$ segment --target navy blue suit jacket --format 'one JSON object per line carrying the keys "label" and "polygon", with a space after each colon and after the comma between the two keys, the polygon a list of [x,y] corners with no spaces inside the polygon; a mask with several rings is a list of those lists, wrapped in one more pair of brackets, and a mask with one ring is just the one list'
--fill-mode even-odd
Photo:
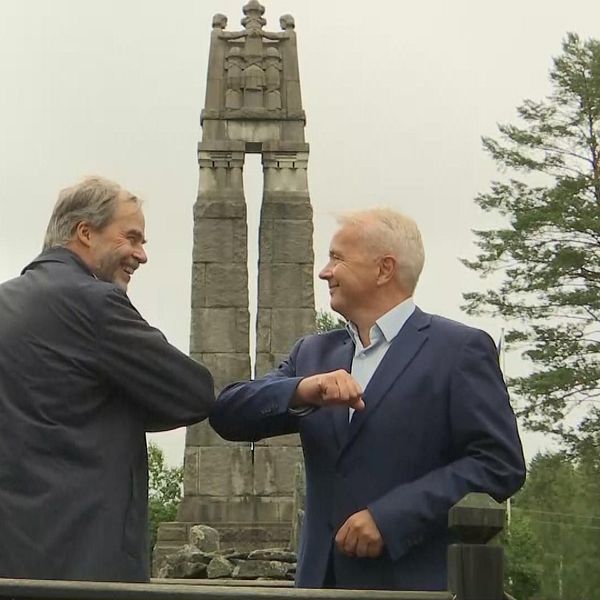
{"label": "navy blue suit jacket", "polygon": [[[500,502],[516,492],[524,482],[525,466],[515,419],[498,364],[496,348],[488,334],[453,321],[425,313],[417,308],[391,345],[364,392],[365,410],[355,413],[350,424],[346,407],[324,407],[302,417],[288,413],[289,403],[301,378],[342,368],[350,371],[354,345],[344,329],[300,339],[280,368],[260,379],[232,384],[221,393],[210,420],[217,432],[229,440],[254,440],[299,431],[305,459],[307,489],[305,518],[300,542],[297,581],[300,587],[322,587],[328,562],[332,555],[337,587],[349,588],[424,590],[446,590],[446,556],[449,537],[447,526],[448,509],[469,492],[487,492]],[[333,542],[337,530],[350,515],[367,507],[385,540],[384,554],[376,559],[346,557],[337,551]]]}

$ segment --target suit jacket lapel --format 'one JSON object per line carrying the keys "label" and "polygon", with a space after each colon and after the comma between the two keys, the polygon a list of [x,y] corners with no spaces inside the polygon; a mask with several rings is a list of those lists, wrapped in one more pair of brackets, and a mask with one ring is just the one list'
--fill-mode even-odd
{"label": "suit jacket lapel", "polygon": [[375,411],[384,395],[402,374],[428,338],[427,330],[432,317],[417,308],[394,339],[371,379],[364,392],[365,410],[355,412],[349,426],[345,447],[349,445],[356,436],[369,416]]}

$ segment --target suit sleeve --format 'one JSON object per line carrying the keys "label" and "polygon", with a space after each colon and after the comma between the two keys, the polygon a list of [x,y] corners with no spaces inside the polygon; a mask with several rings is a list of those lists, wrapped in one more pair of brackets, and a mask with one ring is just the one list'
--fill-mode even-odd
{"label": "suit sleeve", "polygon": [[210,419],[210,424],[223,438],[233,441],[256,441],[264,438],[298,432],[298,423],[304,413],[294,413],[289,411],[289,404],[302,377],[296,376],[296,358],[303,341],[299,339],[287,359],[282,362],[277,369],[263,377],[255,380],[238,382],[228,386],[220,393]]}
{"label": "suit sleeve", "polygon": [[214,403],[214,390],[212,376],[206,368],[181,352],[169,343],[160,331],[150,326],[141,316],[122,292],[113,289],[104,296],[98,324],[97,354],[98,368],[107,381],[126,398],[137,404],[147,429],[153,431],[171,429],[197,422],[207,418]]}
{"label": "suit sleeve", "polygon": [[451,461],[443,467],[439,468],[412,482],[401,484],[369,505],[369,510],[378,526],[393,560],[400,558],[413,546],[418,545],[447,526],[448,510],[469,492],[487,492],[498,501],[503,501],[521,487],[525,478],[525,464],[515,418],[499,368],[496,350],[491,338],[483,332],[475,330],[467,338],[460,349],[451,375],[449,395],[449,423],[453,444]]}

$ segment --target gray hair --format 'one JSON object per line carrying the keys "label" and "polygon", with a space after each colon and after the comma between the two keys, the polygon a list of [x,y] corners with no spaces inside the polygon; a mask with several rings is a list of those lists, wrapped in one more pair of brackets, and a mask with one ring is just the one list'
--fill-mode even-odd
{"label": "gray hair", "polygon": [[415,221],[402,213],[385,208],[374,208],[340,215],[336,218],[340,225],[351,225],[357,228],[364,243],[375,254],[390,254],[396,259],[396,279],[404,291],[413,294],[424,265],[425,254],[421,234]]}
{"label": "gray hair", "polygon": [[61,190],[59,197],[49,221],[43,244],[43,249],[66,246],[74,237],[77,225],[83,221],[87,221],[94,230],[101,230],[112,221],[119,198],[138,203],[142,201],[113,181],[97,176],[91,176],[72,186]]}

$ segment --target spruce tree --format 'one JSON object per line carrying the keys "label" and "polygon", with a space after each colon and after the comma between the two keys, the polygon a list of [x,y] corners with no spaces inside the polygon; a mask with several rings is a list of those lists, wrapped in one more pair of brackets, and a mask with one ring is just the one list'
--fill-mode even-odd
{"label": "spruce tree", "polygon": [[485,231],[475,231],[479,253],[475,260],[463,260],[464,264],[484,276],[500,271],[504,274],[498,287],[482,293],[467,293],[465,309],[472,314],[496,314],[512,323],[505,339],[509,345],[521,346],[525,356],[532,361],[533,372],[526,376],[514,378],[508,382],[519,400],[520,413],[529,429],[558,434],[569,446],[582,435],[600,431],[600,411],[596,403],[600,395],[600,41],[582,39],[570,32],[564,40],[561,54],[554,59],[550,72],[551,92],[543,101],[526,100],[518,108],[519,124],[501,124],[497,139],[483,138],[483,145],[506,177],[491,183],[489,191],[479,194],[475,201],[483,210],[503,216],[504,226]]}

